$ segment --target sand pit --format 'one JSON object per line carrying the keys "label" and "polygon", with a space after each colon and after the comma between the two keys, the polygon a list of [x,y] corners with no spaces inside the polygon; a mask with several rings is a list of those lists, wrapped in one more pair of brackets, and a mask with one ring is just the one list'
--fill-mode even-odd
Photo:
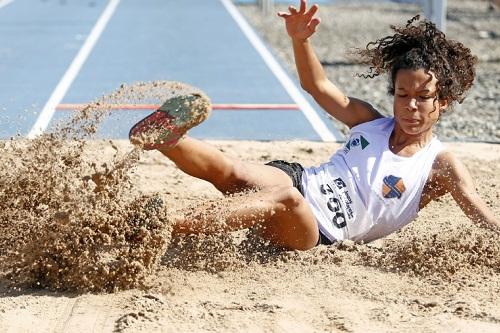
{"label": "sand pit", "polygon": [[[0,299],[0,327],[7,332],[27,331],[40,332],[87,330],[91,326],[98,332],[222,331],[275,332],[295,331],[308,332],[388,332],[445,332],[468,331],[497,332],[500,328],[500,254],[498,237],[471,224],[448,196],[424,209],[417,220],[402,231],[380,241],[366,245],[345,244],[329,247],[321,246],[307,252],[281,252],[255,242],[247,232],[207,237],[192,237],[151,245],[148,249],[165,246],[160,260],[135,275],[135,284],[119,284],[111,273],[90,275],[101,290],[124,289],[135,286],[141,288],[114,292],[86,293],[92,286],[74,277],[85,272],[86,262],[70,264],[72,272],[65,275],[60,285],[51,283],[50,288],[62,289],[67,288],[80,291],[57,291],[40,288],[10,287],[10,280],[2,282],[2,295]],[[180,210],[194,204],[222,198],[211,185],[183,174],[158,152],[147,152],[141,155],[127,174],[129,186],[125,192],[131,211],[139,211],[132,198],[148,198],[159,192],[168,211]],[[326,158],[340,145],[312,142],[212,142],[229,154],[251,161],[260,162],[282,158],[313,166]],[[483,144],[447,144],[461,158],[471,170],[481,194],[498,216],[500,146]],[[82,149],[81,158],[88,165],[110,163],[116,154],[126,156],[133,147],[126,141],[88,141]],[[47,245],[51,254],[62,241],[41,239],[34,253],[39,255]],[[110,232],[94,230],[94,239],[106,244],[112,243],[102,235],[115,235]],[[32,271],[21,270],[16,280],[26,283]],[[95,277],[100,275],[114,281],[113,288]],[[119,252],[122,260],[134,255],[134,250]],[[2,235],[2,256],[8,248]],[[43,282],[57,281],[57,276]],[[134,225],[123,223],[123,227],[130,228]],[[3,214],[3,227],[8,222]],[[115,217],[128,216],[125,212]]]}

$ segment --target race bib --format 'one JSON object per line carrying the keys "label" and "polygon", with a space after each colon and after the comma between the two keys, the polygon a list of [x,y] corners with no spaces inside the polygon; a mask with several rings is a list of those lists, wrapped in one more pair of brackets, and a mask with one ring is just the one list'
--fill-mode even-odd
{"label": "race bib", "polygon": [[342,240],[346,239],[357,240],[369,231],[373,223],[367,214],[367,210],[361,199],[350,184],[349,180],[345,180],[341,177],[332,178],[328,181],[324,181],[326,177],[320,177],[319,181],[313,184],[309,184],[307,190],[308,198],[315,214],[321,231],[332,240]]}

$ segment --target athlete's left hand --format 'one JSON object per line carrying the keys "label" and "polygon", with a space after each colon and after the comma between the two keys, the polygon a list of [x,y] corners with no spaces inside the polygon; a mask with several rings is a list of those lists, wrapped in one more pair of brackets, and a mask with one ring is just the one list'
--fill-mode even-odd
{"label": "athlete's left hand", "polygon": [[307,0],[301,0],[300,5],[300,9],[298,10],[293,6],[289,6],[289,12],[279,12],[277,15],[285,19],[286,27],[288,35],[293,39],[304,40],[308,39],[316,30],[316,28],[320,22],[320,18],[312,18],[318,9],[318,5],[315,4],[307,10]]}

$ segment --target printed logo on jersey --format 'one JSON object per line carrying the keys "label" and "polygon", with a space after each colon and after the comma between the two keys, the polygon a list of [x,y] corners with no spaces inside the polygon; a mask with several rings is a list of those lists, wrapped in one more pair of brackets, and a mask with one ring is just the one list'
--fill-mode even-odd
{"label": "printed logo on jersey", "polygon": [[404,193],[406,189],[403,181],[402,178],[391,175],[390,175],[383,178],[382,193],[385,199],[386,198],[396,198],[400,199],[402,195],[402,193]]}
{"label": "printed logo on jersey", "polygon": [[353,137],[348,140],[345,145],[344,149],[344,153],[347,154],[350,150],[355,148],[357,147],[361,147],[361,150],[364,150],[369,144],[368,140],[361,135],[358,136],[360,137]]}

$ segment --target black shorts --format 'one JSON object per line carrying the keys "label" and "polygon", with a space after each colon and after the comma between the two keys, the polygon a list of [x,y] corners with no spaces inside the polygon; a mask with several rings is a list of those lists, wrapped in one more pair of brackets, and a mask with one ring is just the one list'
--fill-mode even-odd
{"label": "black shorts", "polygon": [[291,179],[293,183],[293,187],[294,187],[304,196],[302,185],[301,186],[302,180],[302,174],[304,170],[301,164],[297,163],[292,163],[281,160],[277,160],[266,163],[266,165],[275,167],[285,172]]}
{"label": "black shorts", "polygon": [[[288,162],[281,160],[277,160],[266,163],[266,165],[275,167],[285,172],[291,179],[294,187],[304,196],[302,185],[302,174],[304,170],[301,164],[293,162],[293,163]],[[317,245],[331,245],[333,244],[319,229],[319,237]]]}

